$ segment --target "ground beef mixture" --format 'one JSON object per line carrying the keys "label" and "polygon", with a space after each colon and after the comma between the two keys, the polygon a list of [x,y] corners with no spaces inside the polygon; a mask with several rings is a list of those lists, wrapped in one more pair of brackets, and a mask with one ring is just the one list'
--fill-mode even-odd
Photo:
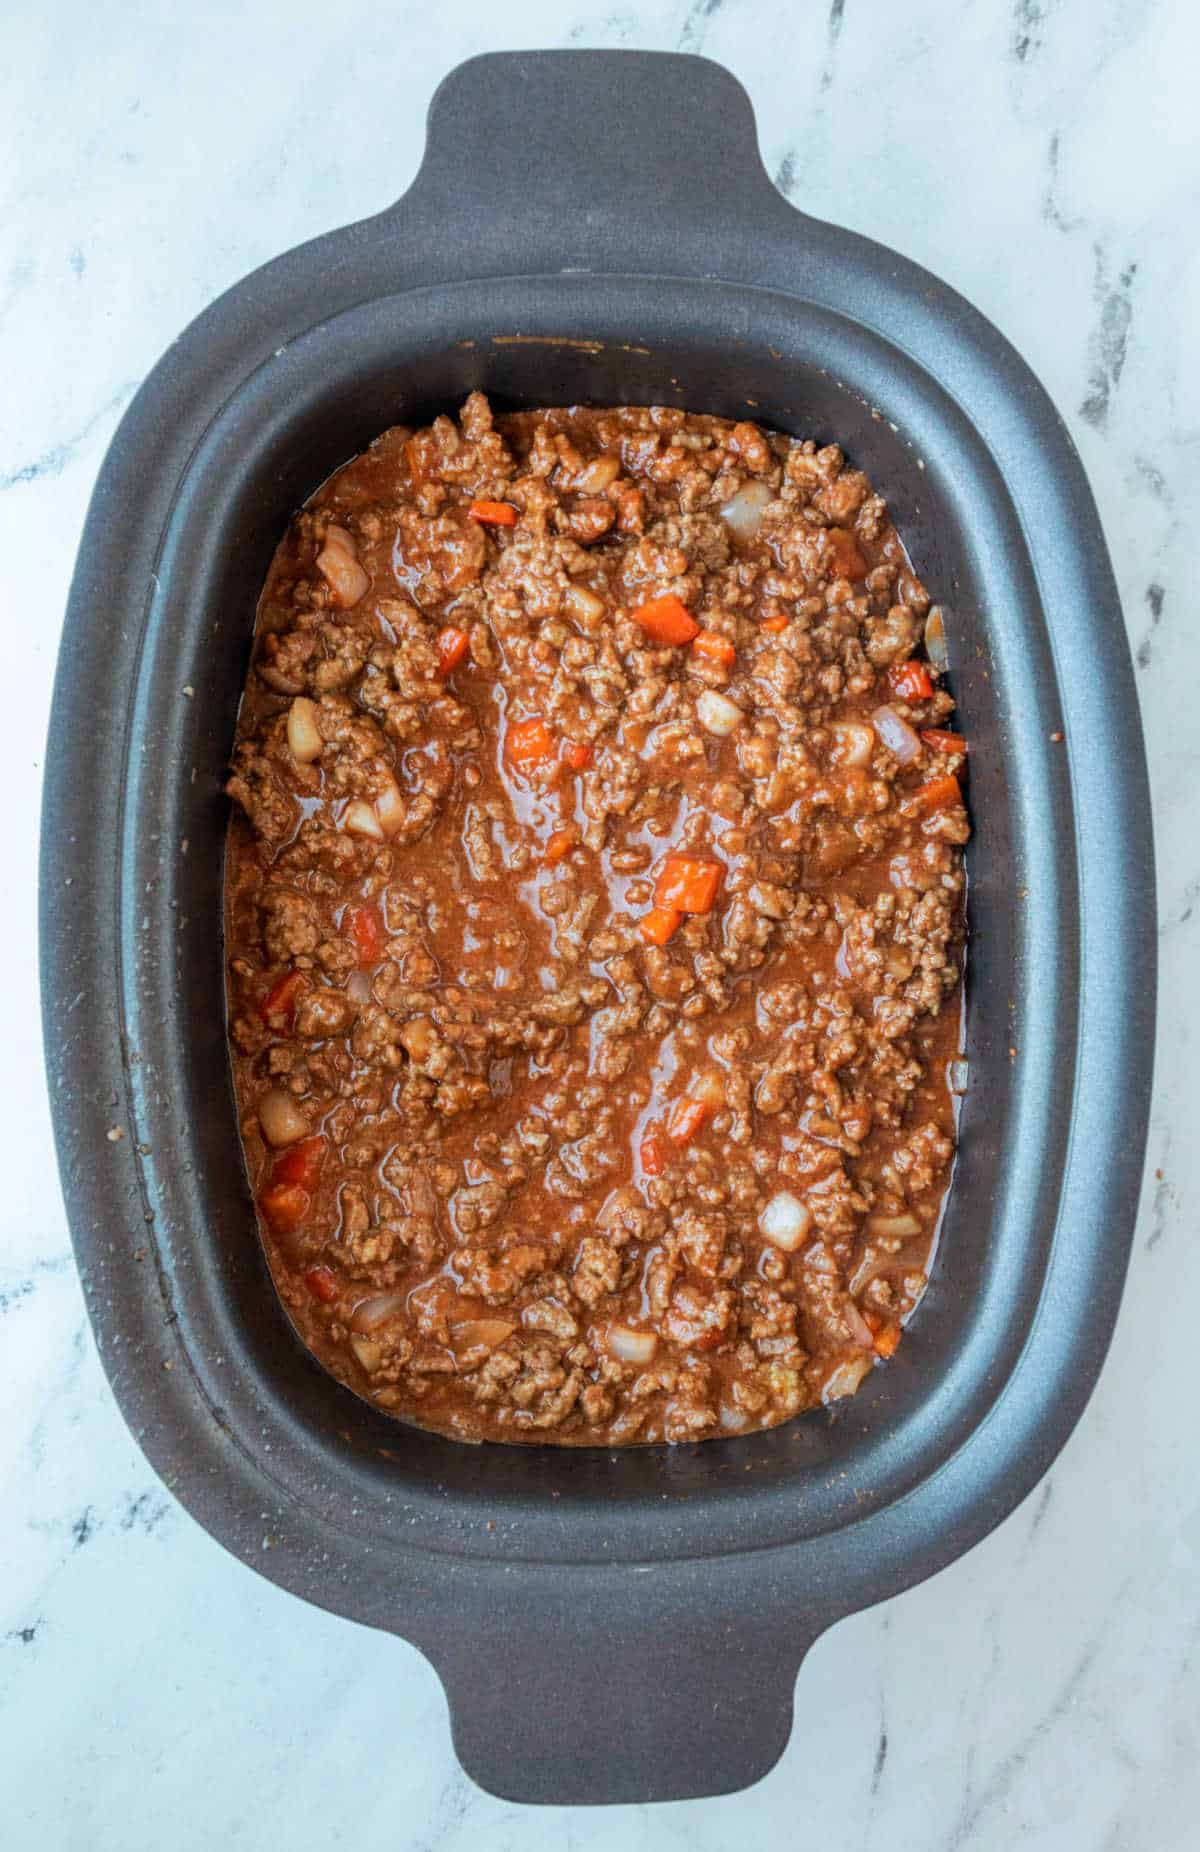
{"label": "ground beef mixture", "polygon": [[464,1439],[607,1445],[691,1441],[767,1427],[848,1393],[893,1350],[923,1287],[952,1158],[962,952],[965,747],[938,681],[937,617],[869,480],[837,448],[668,408],[558,409],[497,417],[477,392],[454,420],[390,431],[328,482],[291,525],[268,575],[235,751],[227,886],[230,1034],[246,1158],[274,1280],[301,1335],[331,1372],[383,1409]]}

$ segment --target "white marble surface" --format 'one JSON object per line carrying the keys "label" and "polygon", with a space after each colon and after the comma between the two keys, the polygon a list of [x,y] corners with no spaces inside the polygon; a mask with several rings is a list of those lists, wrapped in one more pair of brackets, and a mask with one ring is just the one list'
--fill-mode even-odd
{"label": "white marble surface", "polygon": [[794,1739],[780,1766],[751,1794],[708,1803],[565,1814],[508,1807],[475,1790],[455,1768],[439,1683],[416,1651],[303,1606],[225,1556],[158,1485],[118,1417],[93,1352],[54,1175],[33,985],[20,978],[4,998],[0,1221],[0,1745],[7,1852],[376,1845],[411,1852],[815,1845],[827,1852],[1037,1848],[1037,1852],[1178,1852],[1197,1843],[1200,1496],[1193,1411],[1199,1264],[1194,1090],[1200,887],[1194,544],[1200,408],[1200,270],[1195,232],[1200,170],[1194,95],[1200,25],[1192,0],[1001,0],[781,6],[763,0],[513,1],[508,7],[212,2],[207,6],[43,0],[0,21],[0,332],[0,592],[7,685],[6,955],[32,966],[35,827],[45,715],[75,540],[105,444],[136,385],[174,333],[229,282],[300,239],[381,207],[405,186],[419,157],[427,97],[443,71],[480,48],[577,43],[702,50],[732,66],[755,98],[766,162],[798,204],[891,242],[959,286],[1023,349],[1060,404],[1089,468],[1115,559],[1145,711],[1161,841],[1162,1040],[1147,1184],[1129,1287],[1109,1364],[1083,1421],[1049,1478],[988,1541],[936,1579],[825,1636],[799,1678]]}

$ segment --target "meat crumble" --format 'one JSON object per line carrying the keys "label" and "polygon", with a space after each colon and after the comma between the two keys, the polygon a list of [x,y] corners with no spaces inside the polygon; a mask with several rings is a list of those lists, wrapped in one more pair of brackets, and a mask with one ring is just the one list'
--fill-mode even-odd
{"label": "meat crumble", "polygon": [[964,745],[939,678],[938,618],[870,481],[833,446],[670,408],[561,408],[499,416],[474,392],[455,421],[391,430],[326,483],[289,527],[265,583],[233,762],[227,884],[229,1034],[245,1155],[273,1277],[296,1328],[325,1367],[381,1409],[459,1438],[592,1445],[695,1441],[768,1427],[852,1392],[895,1345],[922,1292],[952,1162],[963,948]]}

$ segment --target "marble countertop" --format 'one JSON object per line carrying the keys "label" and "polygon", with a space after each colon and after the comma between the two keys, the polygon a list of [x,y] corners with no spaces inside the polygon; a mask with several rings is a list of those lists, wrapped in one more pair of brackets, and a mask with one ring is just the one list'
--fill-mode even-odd
{"label": "marble countertop", "polygon": [[1159,831],[1162,1034],[1147,1176],[1130,1280],[1109,1362],[1079,1429],[1043,1484],[986,1542],[926,1585],[836,1627],[802,1668],[791,1748],[753,1792],[712,1802],[585,1812],[523,1810],[483,1795],[456,1769],[439,1682],[415,1649],[303,1606],[222,1553],[158,1484],[117,1414],[95,1356],[55,1180],[32,981],[4,998],[0,1303],[4,1418],[0,1425],[0,1740],[6,1745],[3,1843],[12,1852],[384,1845],[408,1852],[815,1845],[828,1852],[1036,1848],[1038,1852],[1184,1852],[1200,1805],[1200,1499],[1192,1389],[1200,1260],[1195,1228],[1200,1142],[1186,1126],[1196,1072],[1200,879],[1194,541],[1200,413],[1200,265],[1195,234],[1200,165],[1193,98],[1200,20],[1189,0],[912,0],[903,8],[850,0],[780,9],[761,0],[517,1],[498,30],[495,8],[279,1],[187,9],[50,0],[5,18],[0,78],[5,234],[0,299],[6,369],[0,430],[0,547],[10,688],[7,957],[32,969],[35,832],[45,720],[70,565],[93,479],[119,414],[166,343],[217,293],[276,252],[389,203],[416,170],[427,100],[439,76],[466,55],[499,46],[625,45],[702,51],[730,65],[753,95],[767,166],[798,205],[891,243],[959,287],[1023,350],[1059,404],[1089,469],[1116,564],[1146,723]]}

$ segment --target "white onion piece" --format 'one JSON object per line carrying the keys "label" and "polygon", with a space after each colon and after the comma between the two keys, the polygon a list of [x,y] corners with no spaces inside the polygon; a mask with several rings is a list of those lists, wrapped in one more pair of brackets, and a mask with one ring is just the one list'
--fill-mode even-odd
{"label": "white onion piece", "polygon": [[580,622],[589,625],[597,623],[604,616],[605,604],[600,595],[584,585],[571,584],[563,594],[563,602],[570,614]]}
{"label": "white onion piece", "polygon": [[481,1318],[457,1323],[451,1326],[452,1337],[457,1348],[468,1350],[483,1347],[492,1350],[504,1343],[517,1327],[509,1320]]}
{"label": "white onion piece", "polygon": [[402,793],[394,780],[389,780],[376,797],[374,810],[384,837],[394,836],[407,822],[407,809]]}
{"label": "white onion piece", "polygon": [[835,1276],[839,1271],[837,1259],[827,1244],[820,1240],[815,1240],[803,1257],[805,1272]]}
{"label": "white onion piece", "polygon": [[964,1058],[957,1058],[949,1064],[947,1072],[948,1085],[952,1093],[959,1095],[966,1093],[969,1083],[969,1064]]}
{"label": "white onion piece", "polygon": [[574,478],[572,485],[573,491],[587,495],[601,495],[614,482],[621,473],[622,466],[619,457],[606,453],[595,458],[585,465]]}
{"label": "white onion piece", "polygon": [[324,742],[317,724],[317,706],[311,699],[301,695],[292,700],[287,719],[287,737],[289,749],[296,760],[301,763],[312,763],[319,757],[323,749]]}
{"label": "white onion piece", "polygon": [[759,1227],[765,1238],[775,1246],[789,1252],[797,1249],[810,1231],[812,1224],[812,1215],[807,1205],[789,1191],[784,1190],[776,1193],[765,1206],[759,1217]]}
{"label": "white onion piece", "polygon": [[905,1212],[894,1215],[876,1215],[869,1218],[866,1226],[869,1234],[886,1238],[913,1238],[921,1233],[921,1225],[917,1218],[910,1213]]}
{"label": "white onion piece", "polygon": [[885,747],[890,750],[901,765],[910,765],[920,756],[921,744],[917,734],[891,707],[885,705],[875,709],[871,716],[871,723],[878,737]]}
{"label": "white onion piece", "polygon": [[303,682],[282,672],[269,662],[261,662],[256,665],[257,672],[263,681],[278,693],[285,694],[298,695],[303,687]]}
{"label": "white onion piece", "polygon": [[753,539],[766,508],[774,498],[774,492],[767,484],[755,481],[744,485],[720,510],[720,517],[740,541],[747,541]]}
{"label": "white onion piece", "polygon": [[848,1297],[843,1307],[843,1315],[855,1341],[864,1349],[874,1350],[874,1335],[853,1300]]}
{"label": "white onion piece", "polygon": [[365,1337],[355,1335],[350,1338],[350,1348],[361,1366],[368,1374],[377,1369],[382,1360],[382,1348],[378,1343]]}
{"label": "white onion piece", "polygon": [[606,1230],[621,1226],[629,1208],[640,1201],[631,1189],[618,1189],[611,1192],[596,1216],[596,1224],[599,1229]]}
{"label": "white onion piece", "polygon": [[727,736],[737,727],[744,717],[742,710],[725,696],[711,689],[705,689],[699,696],[697,702],[697,715],[701,725],[712,734],[719,737]]}
{"label": "white onion piece", "polygon": [[399,1041],[412,1061],[418,1065],[427,1060],[438,1039],[434,1024],[428,1016],[417,1016],[406,1022],[399,1031]]}
{"label": "white onion piece", "polygon": [[933,606],[927,618],[924,633],[925,648],[930,661],[939,671],[944,672],[949,668],[948,649],[941,607]]}
{"label": "white onion piece", "polygon": [[387,1292],[364,1299],[355,1306],[350,1322],[353,1330],[360,1333],[373,1332],[403,1309],[405,1304],[405,1294],[397,1292]]}
{"label": "white onion piece", "polygon": [[864,1354],[860,1357],[840,1363],[826,1380],[822,1393],[822,1401],[826,1403],[854,1394],[872,1367],[873,1359],[871,1355]]}
{"label": "white onion piece", "polygon": [[699,1076],[688,1085],[687,1094],[689,1098],[714,1108],[722,1107],[725,1102],[725,1084],[723,1076],[714,1071],[709,1070]]}
{"label": "white onion piece", "polygon": [[342,818],[342,826],[343,830],[380,842],[385,840],[384,831],[374,808],[369,804],[360,800],[356,800],[348,804]]}
{"label": "white onion piece", "polygon": [[625,1325],[610,1325],[607,1332],[606,1343],[611,1354],[619,1360],[633,1364],[648,1364],[654,1356],[657,1345],[657,1337],[653,1332],[636,1330]]}
{"label": "white onion piece", "polygon": [[355,542],[347,531],[337,526],[326,529],[325,545],[316,560],[317,569],[328,584],[335,603],[342,608],[347,608],[357,603],[369,588],[369,577],[358,560]]}
{"label": "white onion piece", "polygon": [[264,1139],[275,1148],[291,1145],[307,1135],[309,1128],[306,1116],[292,1095],[280,1087],[272,1087],[263,1094],[257,1105],[257,1112]]}
{"label": "white onion piece", "polygon": [[366,970],[356,969],[350,973],[346,985],[346,991],[351,1000],[360,1006],[370,1001],[372,984],[371,978]]}
{"label": "white onion piece", "polygon": [[847,722],[836,723],[833,728],[835,757],[841,766],[859,768],[867,766],[873,757],[876,743],[876,737],[873,727],[865,722]]}
{"label": "white onion piece", "polygon": [[741,1411],[726,1404],[721,1404],[719,1411],[719,1420],[722,1431],[735,1432],[743,1431],[747,1427],[748,1416]]}

